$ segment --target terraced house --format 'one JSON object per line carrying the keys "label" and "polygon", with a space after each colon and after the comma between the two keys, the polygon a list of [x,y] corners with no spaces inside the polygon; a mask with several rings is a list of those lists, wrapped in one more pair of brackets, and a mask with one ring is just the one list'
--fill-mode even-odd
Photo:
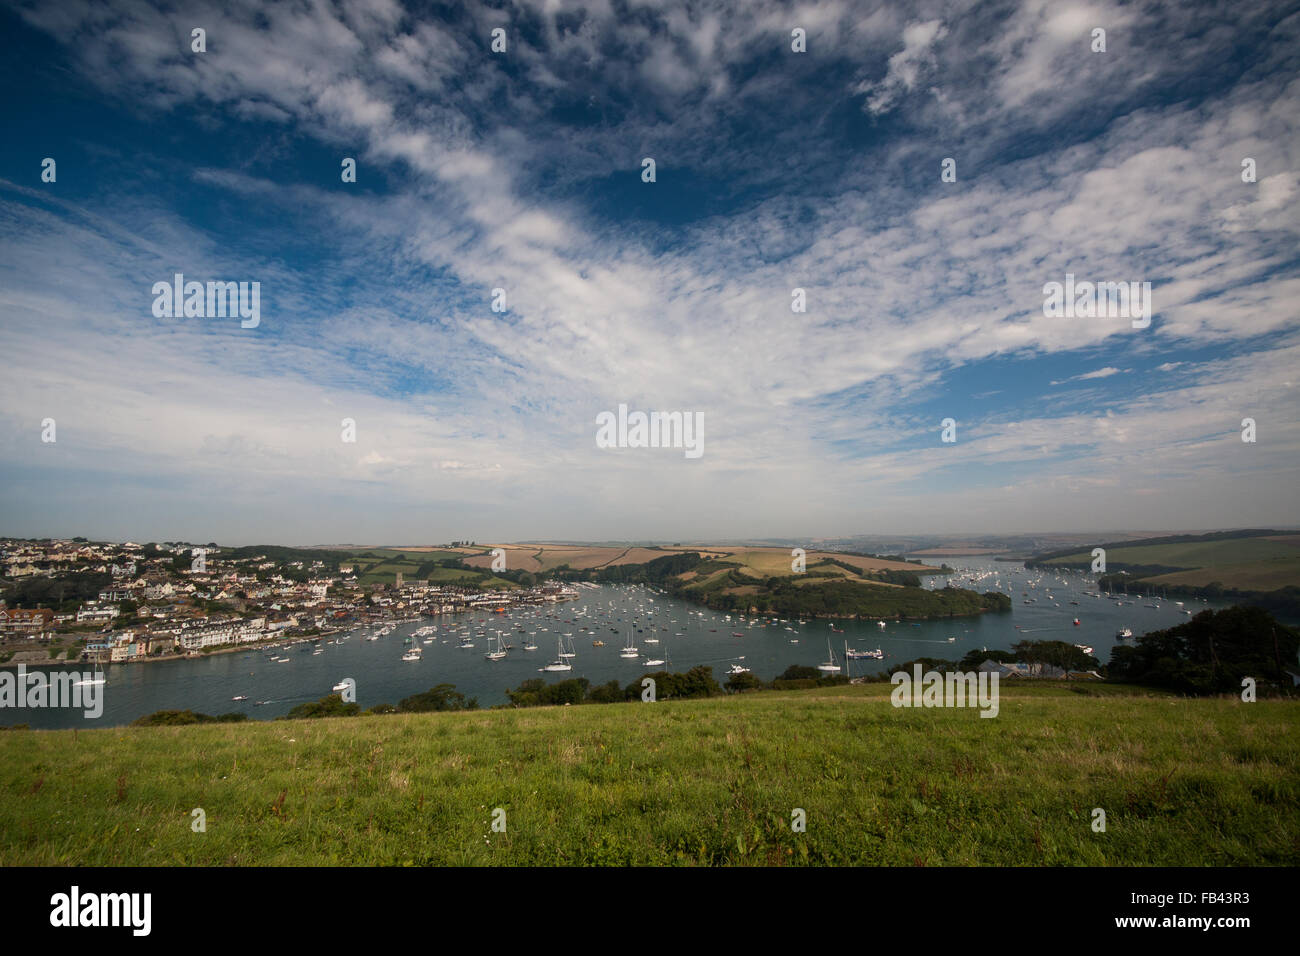
{"label": "terraced house", "polygon": [[29,609],[15,608],[13,609],[0,609],[0,630],[7,632],[39,632],[49,627],[54,618],[54,611],[48,608],[41,608]]}

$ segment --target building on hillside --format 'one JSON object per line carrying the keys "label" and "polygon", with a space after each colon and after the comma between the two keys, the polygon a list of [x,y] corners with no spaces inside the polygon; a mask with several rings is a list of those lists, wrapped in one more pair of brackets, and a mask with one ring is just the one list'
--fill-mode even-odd
{"label": "building on hillside", "polygon": [[104,623],[110,621],[120,613],[119,608],[115,605],[100,606],[91,602],[83,606],[76,614],[76,623]]}
{"label": "building on hillside", "polygon": [[15,608],[0,611],[0,629],[10,632],[28,632],[45,630],[54,620],[54,610],[47,608],[25,609]]}

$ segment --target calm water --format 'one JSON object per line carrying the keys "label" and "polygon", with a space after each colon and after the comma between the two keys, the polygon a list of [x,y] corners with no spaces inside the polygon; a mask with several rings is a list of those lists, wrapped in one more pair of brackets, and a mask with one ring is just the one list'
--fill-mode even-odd
{"label": "calm water", "polygon": [[[349,677],[357,682],[357,702],[364,708],[401,699],[448,682],[486,707],[507,701],[505,690],[533,677],[551,682],[583,676],[597,686],[615,678],[623,686],[652,669],[684,671],[698,664],[711,665],[721,684],[731,663],[740,661],[762,679],[771,679],[792,664],[812,666],[827,660],[827,640],[842,665],[844,642],[857,649],[883,649],[886,659],[850,661],[852,675],[879,672],[921,655],[957,660],[975,648],[1006,649],[1019,639],[1057,639],[1091,645],[1100,662],[1107,662],[1118,628],[1130,626],[1136,635],[1187,621],[1185,611],[1221,605],[1184,597],[1185,609],[1166,599],[1088,597],[1079,592],[1093,589],[1088,575],[1067,572],[1045,573],[983,558],[947,558],[961,572],[950,578],[955,585],[1010,594],[1012,612],[946,621],[910,623],[834,622],[837,634],[826,621],[788,621],[766,626],[690,606],[642,587],[604,587],[581,591],[580,600],[543,608],[519,609],[503,614],[452,614],[405,625],[372,642],[356,630],[341,644],[322,643],[319,656],[310,644],[158,663],[109,666],[102,717],[92,722],[73,710],[0,709],[0,724],[26,723],[38,728],[121,725],[159,709],[188,709],[211,714],[244,711],[253,719],[268,719],[287,713],[294,705],[326,696],[337,681]],[[403,638],[425,625],[437,625],[433,643],[420,643],[424,656],[417,662],[402,662]],[[575,655],[570,672],[541,673],[537,670],[557,657],[557,639],[570,632]],[[486,661],[487,639],[499,632],[514,648],[502,662]],[[641,654],[635,661],[618,656],[630,631]],[[668,665],[647,667],[643,660],[668,658]],[[474,642],[471,650],[456,646],[466,635]],[[928,587],[942,587],[948,578],[927,580]],[[522,650],[531,633],[537,651]],[[288,663],[272,662],[271,655],[290,658]]]}

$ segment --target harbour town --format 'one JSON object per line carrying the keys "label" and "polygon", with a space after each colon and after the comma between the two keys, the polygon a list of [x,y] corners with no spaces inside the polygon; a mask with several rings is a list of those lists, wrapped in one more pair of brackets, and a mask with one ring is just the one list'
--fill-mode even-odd
{"label": "harbour town", "polygon": [[[401,571],[394,572],[393,583],[366,583],[358,579],[356,562],[275,558],[265,553],[235,555],[216,546],[113,544],[58,539],[40,542],[0,541],[0,563],[15,586],[0,603],[0,665],[51,666],[73,663],[116,664],[157,661],[234,651],[251,646],[278,647],[306,639],[327,637],[364,625],[395,625],[433,615],[479,611],[503,614],[507,608],[549,605],[576,598],[578,589],[551,581],[528,587],[488,587],[405,579]],[[10,607],[9,602],[38,594],[50,598],[45,606]]]}

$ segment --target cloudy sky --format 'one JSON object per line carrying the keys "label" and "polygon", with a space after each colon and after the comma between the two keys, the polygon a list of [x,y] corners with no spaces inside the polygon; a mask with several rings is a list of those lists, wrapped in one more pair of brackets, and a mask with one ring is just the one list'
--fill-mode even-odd
{"label": "cloudy sky", "polygon": [[[1048,2],[937,3],[525,1],[419,9],[388,0],[277,4],[108,2],[0,3],[5,132],[0,164],[0,534],[277,543],[747,538],[885,533],[1206,528],[1300,524],[1300,16],[1294,4]],[[1139,330],[1126,318],[1046,317],[1043,286],[1071,273],[1079,280],[1151,282],[1154,318]],[[180,272],[188,279],[260,282],[261,320],[154,316],[152,286]],[[619,407],[703,414],[704,451],[597,447],[596,415]],[[1240,440],[1245,417],[1256,419],[1257,442]],[[807,312],[791,311],[794,288],[806,290]],[[943,419],[956,421],[956,442],[941,441]],[[356,442],[343,441],[342,419],[356,421]]]}

